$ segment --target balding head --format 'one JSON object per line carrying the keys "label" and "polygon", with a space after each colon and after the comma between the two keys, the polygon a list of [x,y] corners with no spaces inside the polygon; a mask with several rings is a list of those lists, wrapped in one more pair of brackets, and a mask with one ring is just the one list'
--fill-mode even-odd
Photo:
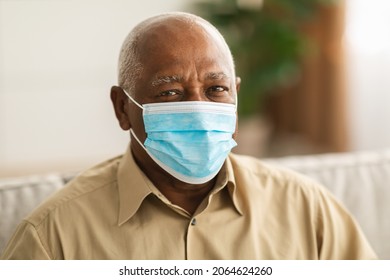
{"label": "balding head", "polygon": [[206,36],[221,48],[221,53],[225,55],[232,69],[232,75],[235,76],[233,59],[230,51],[223,37],[217,29],[207,21],[199,17],[192,14],[180,12],[173,12],[159,15],[146,19],[133,28],[124,41],[120,52],[118,70],[118,82],[119,86],[127,90],[132,96],[138,79],[141,75],[143,70],[143,60],[148,57],[148,53],[154,51],[158,51],[158,45],[154,44],[156,41],[172,45],[172,52],[177,51],[174,44],[183,42],[181,36],[192,36],[195,38],[190,38],[193,44],[197,44],[197,37],[201,32],[202,36]]}

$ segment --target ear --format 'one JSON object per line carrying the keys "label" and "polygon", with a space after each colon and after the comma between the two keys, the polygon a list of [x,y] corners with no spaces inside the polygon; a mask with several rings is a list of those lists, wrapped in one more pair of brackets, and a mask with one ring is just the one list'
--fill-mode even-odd
{"label": "ear", "polygon": [[236,79],[236,89],[237,95],[239,93],[241,82],[241,78],[237,76]]}
{"label": "ear", "polygon": [[130,119],[128,113],[128,98],[120,87],[116,86],[112,86],[110,94],[111,100],[114,108],[115,114],[120,126],[123,130],[129,130],[131,127]]}

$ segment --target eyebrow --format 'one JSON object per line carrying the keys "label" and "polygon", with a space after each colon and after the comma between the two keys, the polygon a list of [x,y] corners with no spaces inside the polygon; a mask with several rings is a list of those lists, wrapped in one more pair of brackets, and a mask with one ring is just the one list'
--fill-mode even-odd
{"label": "eyebrow", "polygon": [[223,72],[210,72],[206,74],[205,77],[206,80],[220,80],[229,79],[229,76]]}
{"label": "eyebrow", "polygon": [[[157,87],[166,84],[176,83],[180,83],[185,79],[181,76],[175,75],[172,75],[168,76],[160,76],[155,79],[151,82],[152,87]],[[209,72],[204,75],[205,80],[220,80],[229,79],[229,76],[227,75],[223,72]]]}
{"label": "eyebrow", "polygon": [[179,83],[183,81],[183,77],[177,75],[174,75],[170,76],[162,76],[158,77],[154,80],[151,83],[152,86],[155,87],[165,84],[174,83],[176,82]]}

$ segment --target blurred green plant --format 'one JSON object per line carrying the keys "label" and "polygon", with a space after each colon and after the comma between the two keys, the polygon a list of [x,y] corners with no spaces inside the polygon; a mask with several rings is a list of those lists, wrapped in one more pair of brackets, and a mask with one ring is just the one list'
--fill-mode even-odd
{"label": "blurred green plant", "polygon": [[290,85],[297,81],[300,76],[302,56],[314,49],[311,40],[302,30],[303,24],[313,18],[321,5],[328,5],[338,0],[217,0],[197,2],[193,8],[197,14],[205,18],[217,27],[224,36],[232,51],[235,61],[237,75],[242,78],[242,82],[239,97],[239,115],[244,117],[262,112],[264,97],[278,88]]}

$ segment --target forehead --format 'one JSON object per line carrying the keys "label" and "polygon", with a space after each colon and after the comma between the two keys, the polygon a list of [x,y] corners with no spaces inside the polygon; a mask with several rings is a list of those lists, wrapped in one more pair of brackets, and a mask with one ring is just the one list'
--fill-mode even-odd
{"label": "forehead", "polygon": [[230,72],[233,67],[230,54],[222,38],[214,28],[206,24],[193,21],[174,19],[169,19],[151,24],[138,40],[138,52],[140,61],[144,68],[152,68],[156,71],[172,67],[181,67],[186,64],[200,63],[204,66],[213,67],[219,66],[225,68]]}

